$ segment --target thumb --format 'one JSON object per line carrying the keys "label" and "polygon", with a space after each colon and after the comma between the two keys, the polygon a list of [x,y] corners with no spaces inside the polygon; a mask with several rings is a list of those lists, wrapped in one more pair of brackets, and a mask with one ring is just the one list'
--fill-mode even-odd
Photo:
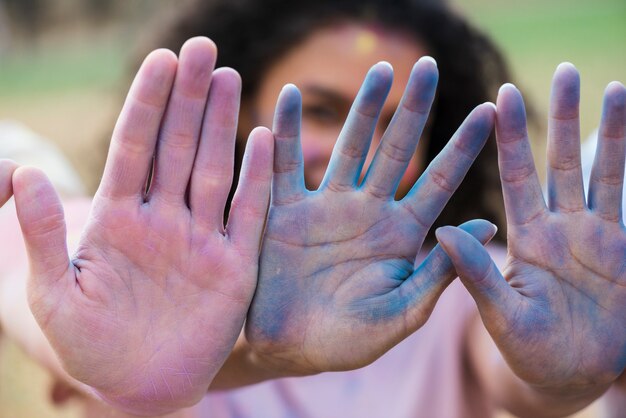
{"label": "thumb", "polygon": [[[451,261],[441,245],[436,245],[428,255],[414,271],[412,275],[399,287],[399,295],[406,295],[410,299],[407,317],[412,319],[408,326],[412,332],[423,324],[431,313],[438,299],[449,284],[455,279],[457,274]],[[460,224],[459,228],[474,237],[484,245],[490,241],[497,231],[496,226],[485,220],[476,219]]]}
{"label": "thumb", "polygon": [[436,233],[437,240],[452,262],[462,282],[476,302],[485,326],[489,329],[493,326],[504,325],[508,323],[507,318],[513,298],[518,294],[509,285],[501,274],[485,248],[473,236],[459,228],[448,226],[437,228]]}
{"label": "thumb", "polygon": [[66,228],[63,209],[59,198],[54,188],[44,173],[36,168],[28,167],[20,167],[13,173],[13,189],[17,214],[26,246],[29,259],[32,276],[39,280],[46,278],[54,281],[59,279],[67,270],[69,266],[69,260],[66,242]]}

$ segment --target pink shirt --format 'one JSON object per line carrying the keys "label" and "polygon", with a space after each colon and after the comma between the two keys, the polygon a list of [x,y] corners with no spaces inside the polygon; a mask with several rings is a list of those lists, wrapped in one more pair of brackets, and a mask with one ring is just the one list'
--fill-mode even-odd
{"label": "pink shirt", "polygon": [[[466,357],[467,351],[464,346],[467,323],[477,312],[473,301],[458,279],[444,292],[431,317],[424,326],[369,366],[354,371],[325,373],[310,377],[278,379],[235,390],[209,393],[197,408],[201,417],[231,418],[240,417],[305,418],[382,417],[404,418],[415,417],[487,417],[492,415],[492,410],[473,377]],[[356,345],[367,341],[355,341]]]}

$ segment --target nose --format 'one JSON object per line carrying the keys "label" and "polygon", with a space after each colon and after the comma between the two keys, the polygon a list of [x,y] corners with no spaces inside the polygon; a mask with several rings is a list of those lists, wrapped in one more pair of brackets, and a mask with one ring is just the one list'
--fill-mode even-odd
{"label": "nose", "polygon": [[331,139],[314,136],[316,137],[302,138],[302,150],[305,166],[313,168],[322,165],[326,167],[330,158],[335,143],[336,137]]}

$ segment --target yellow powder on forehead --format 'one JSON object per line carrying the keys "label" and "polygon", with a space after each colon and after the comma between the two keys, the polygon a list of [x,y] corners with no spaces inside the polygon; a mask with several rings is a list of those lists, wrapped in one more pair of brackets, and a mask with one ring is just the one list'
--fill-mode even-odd
{"label": "yellow powder on forehead", "polygon": [[360,30],[356,37],[355,44],[355,48],[356,52],[364,55],[372,53],[376,49],[378,41],[376,35],[372,31],[366,30]]}

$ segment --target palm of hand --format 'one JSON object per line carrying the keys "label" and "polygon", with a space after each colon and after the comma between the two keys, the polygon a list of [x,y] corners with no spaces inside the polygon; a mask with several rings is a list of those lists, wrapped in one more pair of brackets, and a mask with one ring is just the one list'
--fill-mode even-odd
{"label": "palm of hand", "polygon": [[[219,368],[232,347],[241,327],[254,289],[258,254],[241,252],[229,239],[216,231],[207,231],[194,225],[187,209],[153,208],[150,202],[142,206],[98,203],[70,267],[59,280],[67,285],[53,289],[60,294],[55,298],[47,289],[36,286],[31,291],[31,305],[43,328],[51,331],[48,335],[62,359],[71,359],[66,365],[70,374],[87,384],[106,391],[146,386],[147,381],[154,391],[145,393],[146,400],[155,399],[172,390],[172,398],[187,390],[198,390]],[[94,367],[109,371],[105,376],[92,374]],[[62,304],[48,306],[51,300],[63,300]]]}
{"label": "palm of hand", "polygon": [[508,226],[508,261],[502,277],[480,244],[461,231],[448,227],[438,230],[438,239],[453,262],[462,280],[476,301],[484,324],[514,372],[525,381],[547,392],[562,391],[570,395],[604,389],[620,375],[626,366],[626,304],[626,230],[622,221],[621,200],[626,150],[626,89],[618,83],[611,83],[605,93],[604,112],[599,131],[598,148],[591,175],[588,198],[585,202],[580,164],[580,140],[578,122],[579,82],[577,71],[570,65],[561,65],[554,76],[548,148],[548,206],[544,201],[529,146],[523,102],[520,93],[513,86],[504,86],[499,93],[496,129],[500,168]]}
{"label": "palm of hand", "polygon": [[[626,316],[626,272],[623,259],[626,247],[626,233],[619,223],[605,220],[587,211],[573,213],[552,213],[534,219],[531,223],[513,229],[509,235],[509,259],[503,275],[511,286],[526,297],[517,299],[508,326],[510,332],[503,342],[509,363],[521,378],[538,385],[561,381],[571,385],[584,385],[612,379],[624,369],[626,346],[626,335],[624,323]],[[525,353],[534,353],[534,361],[529,364]],[[588,245],[598,241],[601,245]]]}
{"label": "palm of hand", "polygon": [[[193,38],[182,48],[179,61],[171,52],[155,51],[146,59],[133,84],[114,133],[103,179],[96,195],[90,216],[72,263],[68,259],[62,210],[55,192],[42,174],[32,169],[17,170],[14,176],[16,204],[31,262],[29,301],[34,315],[70,375],[93,387],[100,397],[128,412],[158,414],[194,404],[201,398],[232,349],[241,330],[256,284],[259,248],[270,190],[273,139],[269,130],[257,129],[251,134],[227,226],[223,225],[224,210],[232,180],[233,155],[241,79],[232,69],[213,70],[216,52],[214,44],[206,38]],[[145,184],[150,172],[152,176],[148,192]]]}
{"label": "palm of hand", "polygon": [[[413,260],[427,231],[406,218],[411,215],[393,201],[380,200],[358,191],[337,192],[326,190],[289,205],[272,207],[263,246],[263,260],[260,275],[271,279],[259,282],[258,295],[271,294],[280,299],[280,313],[267,324],[274,335],[279,334],[286,350],[298,349],[312,370],[330,370],[356,368],[369,358],[380,356],[409,331],[404,328],[415,321],[423,322],[426,318],[398,320],[399,316],[406,314],[410,299],[407,287],[400,285],[413,274]],[[345,342],[362,340],[365,334],[372,340],[388,340],[383,344],[360,345],[345,353]],[[277,301],[270,299],[256,302],[252,310],[252,321],[258,311],[263,316]]]}
{"label": "palm of hand", "polygon": [[[361,185],[357,187],[360,172],[377,118],[391,80],[390,67],[379,64],[371,69],[357,97],[331,158],[325,178],[318,191],[309,192],[304,187],[301,155],[299,151],[299,126],[300,96],[296,89],[287,87],[282,93],[277,105],[275,124],[276,150],[272,199],[261,255],[259,282],[246,324],[246,335],[254,351],[270,364],[292,374],[307,374],[321,371],[354,369],[370,363],[423,324],[428,317],[437,299],[454,276],[450,263],[439,248],[435,248],[419,268],[414,268],[414,261],[428,230],[463,177],[489,134],[493,120],[493,106],[483,106],[472,113],[445,149],[403,200],[394,201],[395,189],[414,151],[434,94],[437,68],[425,59],[416,65],[403,98]],[[477,221],[463,227],[484,241],[489,240],[495,231],[489,223]],[[353,341],[368,341],[356,346]]]}

